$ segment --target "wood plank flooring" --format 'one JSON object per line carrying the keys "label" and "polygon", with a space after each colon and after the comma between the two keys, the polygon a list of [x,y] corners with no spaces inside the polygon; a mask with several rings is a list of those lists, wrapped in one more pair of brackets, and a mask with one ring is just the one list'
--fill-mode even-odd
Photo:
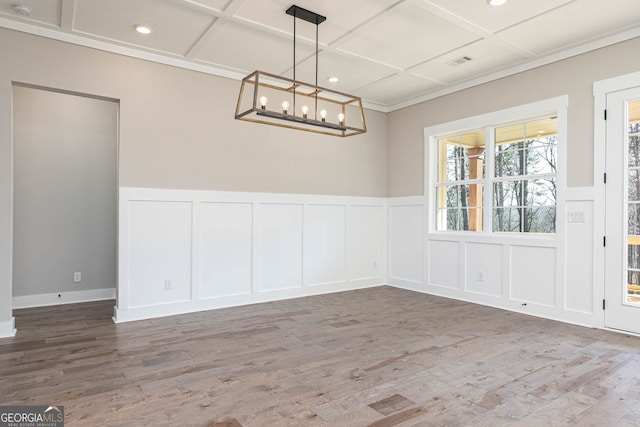
{"label": "wood plank flooring", "polygon": [[368,289],[114,325],[111,320],[114,301],[16,310],[17,337],[0,340],[0,405],[64,405],[67,426],[298,426],[562,426],[640,426],[640,338],[585,328],[388,287]]}

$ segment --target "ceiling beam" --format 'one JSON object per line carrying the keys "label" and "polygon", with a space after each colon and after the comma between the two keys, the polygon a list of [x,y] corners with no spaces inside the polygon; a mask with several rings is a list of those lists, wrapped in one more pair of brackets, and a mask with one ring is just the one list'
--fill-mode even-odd
{"label": "ceiling beam", "polygon": [[62,30],[70,32],[73,31],[74,27],[76,0],[62,0],[60,10],[60,26]]}
{"label": "ceiling beam", "polygon": [[[523,47],[511,43],[497,36],[491,31],[471,22],[464,18],[440,6],[429,0],[418,0],[418,6],[430,13],[439,17],[456,26],[475,34],[480,37],[489,42],[502,47],[525,59],[534,59],[538,56]],[[414,64],[414,67],[422,64]]]}
{"label": "ceiling beam", "polygon": [[183,0],[184,2],[194,6],[198,9],[203,9],[214,15],[215,17],[210,25],[189,49],[184,56],[188,59],[195,59],[211,39],[223,28],[227,21],[232,20],[233,16],[236,12],[246,0],[231,0],[221,13],[211,8],[205,7],[196,1],[192,0]]}

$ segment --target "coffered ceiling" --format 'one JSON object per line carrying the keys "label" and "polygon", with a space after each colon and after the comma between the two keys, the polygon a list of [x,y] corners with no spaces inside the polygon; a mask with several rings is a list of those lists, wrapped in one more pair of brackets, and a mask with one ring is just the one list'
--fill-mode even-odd
{"label": "coffered ceiling", "polygon": [[[389,111],[449,92],[640,35],[640,0],[511,0],[499,7],[489,6],[486,0],[296,0],[294,4],[328,17],[319,27],[319,85],[361,96],[369,107]],[[0,0],[0,26],[233,78],[239,78],[257,69],[290,77],[293,63],[293,18],[284,13],[294,0],[23,0],[16,1]],[[309,82],[315,81],[315,26],[299,19],[297,27],[297,78]],[[152,28],[150,35],[139,34],[133,28],[137,23]],[[29,15],[17,14],[16,4],[26,4],[31,10]],[[339,77],[337,84],[326,81],[329,76]]]}

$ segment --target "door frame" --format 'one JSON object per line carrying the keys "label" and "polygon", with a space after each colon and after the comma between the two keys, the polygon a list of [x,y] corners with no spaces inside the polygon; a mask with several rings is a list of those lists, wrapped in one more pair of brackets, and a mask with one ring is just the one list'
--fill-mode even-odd
{"label": "door frame", "polygon": [[640,71],[604,80],[593,82],[594,108],[594,206],[593,279],[594,286],[593,305],[593,327],[629,334],[618,330],[605,327],[605,311],[603,305],[605,298],[605,251],[604,242],[606,226],[606,186],[605,182],[606,164],[606,122],[605,117],[607,94],[640,86]]}
{"label": "door frame", "polygon": [[[121,150],[120,146],[121,132],[121,100],[116,98],[64,89],[53,87],[39,85],[17,81],[12,81],[10,84],[11,95],[10,99],[11,109],[13,113],[14,91],[14,87],[21,87],[30,89],[56,93],[114,103],[116,108],[116,115],[115,166],[115,177],[114,188],[116,205],[113,214],[115,218],[115,247],[116,251],[115,256],[115,298],[116,302],[114,308],[118,306],[119,272],[119,234],[120,225],[119,221],[120,201],[120,156]],[[14,123],[12,114],[9,126],[11,133],[10,145],[11,154],[10,158],[11,166],[9,170],[10,176],[11,201],[8,206],[9,212],[9,255],[8,259],[10,292],[9,305],[10,313],[13,313],[13,299],[14,295],[13,288],[13,265],[14,221],[13,217],[14,207],[13,199],[14,189],[14,177],[15,172],[13,163],[14,155],[13,147],[15,142],[13,132]],[[15,317],[11,316],[12,330],[9,336],[15,336],[18,329],[15,323]],[[0,329],[0,338],[8,336],[2,334]],[[69,303],[81,302],[83,301],[69,301]]]}

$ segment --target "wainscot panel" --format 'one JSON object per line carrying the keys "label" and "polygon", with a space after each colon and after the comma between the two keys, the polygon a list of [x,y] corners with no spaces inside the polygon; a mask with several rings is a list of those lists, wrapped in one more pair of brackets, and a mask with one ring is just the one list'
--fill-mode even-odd
{"label": "wainscot panel", "polygon": [[423,197],[400,197],[389,200],[389,278],[395,281],[394,283],[402,283],[406,285],[422,285],[424,278],[424,232],[425,214]]}
{"label": "wainscot panel", "polygon": [[428,244],[428,281],[430,285],[448,288],[457,289],[461,287],[460,278],[460,250],[461,244],[457,241],[444,241],[430,240]]}
{"label": "wainscot panel", "polygon": [[152,305],[175,303],[190,300],[191,292],[192,209],[192,203],[175,201],[130,201],[128,208],[128,216],[129,244],[127,250],[130,282],[136,284],[135,289],[130,287],[129,298],[130,307],[142,307]]}
{"label": "wainscot panel", "polygon": [[258,211],[259,224],[258,233],[259,277],[258,292],[264,292],[298,288],[302,286],[303,204],[260,204]]}
{"label": "wainscot panel", "polygon": [[309,205],[305,207],[304,216],[304,285],[316,285],[346,282],[346,205]]}
{"label": "wainscot panel", "polygon": [[593,249],[594,235],[593,223],[594,213],[594,202],[590,200],[580,201],[576,200],[567,202],[567,214],[568,218],[567,225],[566,270],[566,286],[565,309],[588,314],[593,313],[594,276],[592,267],[594,263]]}
{"label": "wainscot panel", "polygon": [[203,299],[237,295],[245,295],[251,293],[252,289],[253,241],[253,205],[249,203],[201,203],[200,208],[199,234],[200,238],[199,262],[200,270],[199,282],[200,286],[199,297]]}
{"label": "wainscot panel", "polygon": [[386,198],[227,192],[133,188],[121,188],[119,208],[119,279],[114,320],[120,322],[339,291],[382,285],[386,275],[385,250]]}
{"label": "wainscot panel", "polygon": [[511,262],[510,269],[511,273],[510,288],[510,298],[517,301],[528,304],[533,303],[553,307],[555,304],[556,282],[555,278],[556,274],[556,248],[531,247],[527,246],[511,246]]}
{"label": "wainscot panel", "polygon": [[503,245],[493,244],[469,243],[465,245],[466,250],[465,255],[466,289],[468,292],[486,295],[500,298],[503,294]]}
{"label": "wainscot panel", "polygon": [[350,231],[348,234],[348,272],[350,280],[357,280],[377,278],[382,274],[384,263],[384,254],[386,253],[384,241],[385,219],[385,212],[383,206],[361,206],[353,205],[349,207],[348,222],[350,225]]}

